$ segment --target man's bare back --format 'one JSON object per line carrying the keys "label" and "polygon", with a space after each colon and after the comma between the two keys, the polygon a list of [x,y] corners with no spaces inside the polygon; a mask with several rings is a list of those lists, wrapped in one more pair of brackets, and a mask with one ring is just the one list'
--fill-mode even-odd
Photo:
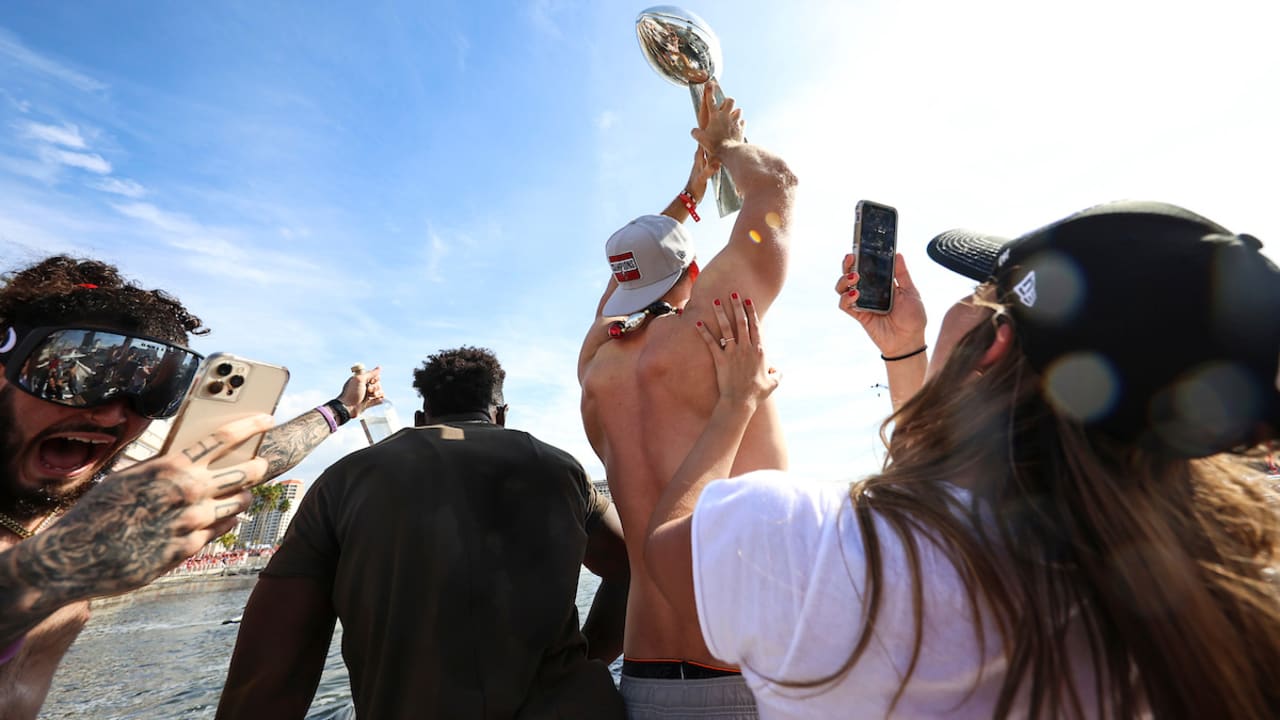
{"label": "man's bare back", "polygon": [[[644,555],[645,534],[653,510],[667,484],[706,425],[717,399],[715,369],[694,323],[701,321],[714,328],[714,302],[728,303],[733,292],[751,299],[762,317],[780,290],[785,274],[788,228],[796,178],[778,157],[741,141],[741,124],[730,100],[726,107],[710,108],[706,102],[695,137],[716,164],[723,162],[736,180],[744,201],[728,244],[699,274],[681,279],[661,298],[682,312],[654,318],[634,332],[611,339],[607,326],[618,318],[605,316],[605,306],[627,276],[617,268],[601,301],[597,318],[586,337],[579,360],[583,419],[588,439],[605,466],[610,489],[623,525],[632,570],[623,654],[632,659],[688,660],[718,666],[703,642],[694,607],[675,607],[657,590],[647,572]],[[786,467],[786,450],[775,405],[771,399],[760,406],[750,424],[733,465],[732,475],[758,469]],[[664,213],[679,222],[685,217],[675,201]]]}
{"label": "man's bare back", "polygon": [[[714,369],[693,324],[700,310],[691,303],[682,315],[670,315],[654,320],[639,334],[603,344],[583,366],[583,417],[594,449],[604,462],[612,496],[620,514],[626,538],[632,574],[624,646],[626,657],[651,659],[683,659],[716,665],[702,639],[693,608],[674,608],[656,589],[645,572],[644,533],[653,509],[668,482],[705,425],[716,399]],[[785,449],[775,407],[768,402],[756,413],[734,464],[733,473],[785,466]],[[604,322],[592,330],[607,333]]]}

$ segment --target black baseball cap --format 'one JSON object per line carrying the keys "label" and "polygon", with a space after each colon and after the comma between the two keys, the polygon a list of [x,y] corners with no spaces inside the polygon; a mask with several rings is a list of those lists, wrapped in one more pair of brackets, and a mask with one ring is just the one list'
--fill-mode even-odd
{"label": "black baseball cap", "polygon": [[1280,428],[1280,269],[1259,252],[1263,244],[1253,236],[1233,234],[1222,226],[1183,208],[1159,202],[1120,201],[1092,207],[1012,240],[957,229],[940,234],[928,244],[928,255],[940,264],[973,280],[994,282],[1001,302],[1011,309],[1020,346],[1043,379],[1042,392],[1058,411],[1115,437],[1189,457],[1202,457],[1257,441]]}

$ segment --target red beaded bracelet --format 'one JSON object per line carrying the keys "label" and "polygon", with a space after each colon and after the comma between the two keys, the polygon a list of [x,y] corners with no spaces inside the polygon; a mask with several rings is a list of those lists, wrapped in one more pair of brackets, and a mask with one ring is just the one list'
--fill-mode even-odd
{"label": "red beaded bracelet", "polygon": [[686,189],[681,192],[678,196],[695,222],[699,222],[700,218],[696,211],[696,203],[690,191]]}

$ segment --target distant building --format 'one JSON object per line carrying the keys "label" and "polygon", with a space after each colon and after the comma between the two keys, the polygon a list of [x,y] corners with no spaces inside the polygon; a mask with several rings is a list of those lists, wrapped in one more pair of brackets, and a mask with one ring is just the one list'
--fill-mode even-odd
{"label": "distant building", "polygon": [[608,486],[607,479],[601,479],[592,481],[598,493],[599,493],[611,501],[611,494]]}
{"label": "distant building", "polygon": [[303,491],[303,481],[299,479],[288,479],[278,483],[284,490],[284,497],[289,500],[289,509],[283,512],[271,510],[252,516],[250,520],[242,524],[239,533],[239,544],[243,546],[258,545],[277,545],[295,514]]}

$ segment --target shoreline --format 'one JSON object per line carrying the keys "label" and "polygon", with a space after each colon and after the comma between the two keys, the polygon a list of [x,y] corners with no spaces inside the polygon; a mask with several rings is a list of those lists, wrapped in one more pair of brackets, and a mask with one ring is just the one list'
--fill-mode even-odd
{"label": "shoreline", "polygon": [[253,586],[257,580],[257,571],[249,573],[237,574],[225,574],[164,576],[141,588],[121,595],[93,599],[89,602],[91,610],[129,603],[138,597],[167,595],[180,593],[190,594],[247,588]]}

